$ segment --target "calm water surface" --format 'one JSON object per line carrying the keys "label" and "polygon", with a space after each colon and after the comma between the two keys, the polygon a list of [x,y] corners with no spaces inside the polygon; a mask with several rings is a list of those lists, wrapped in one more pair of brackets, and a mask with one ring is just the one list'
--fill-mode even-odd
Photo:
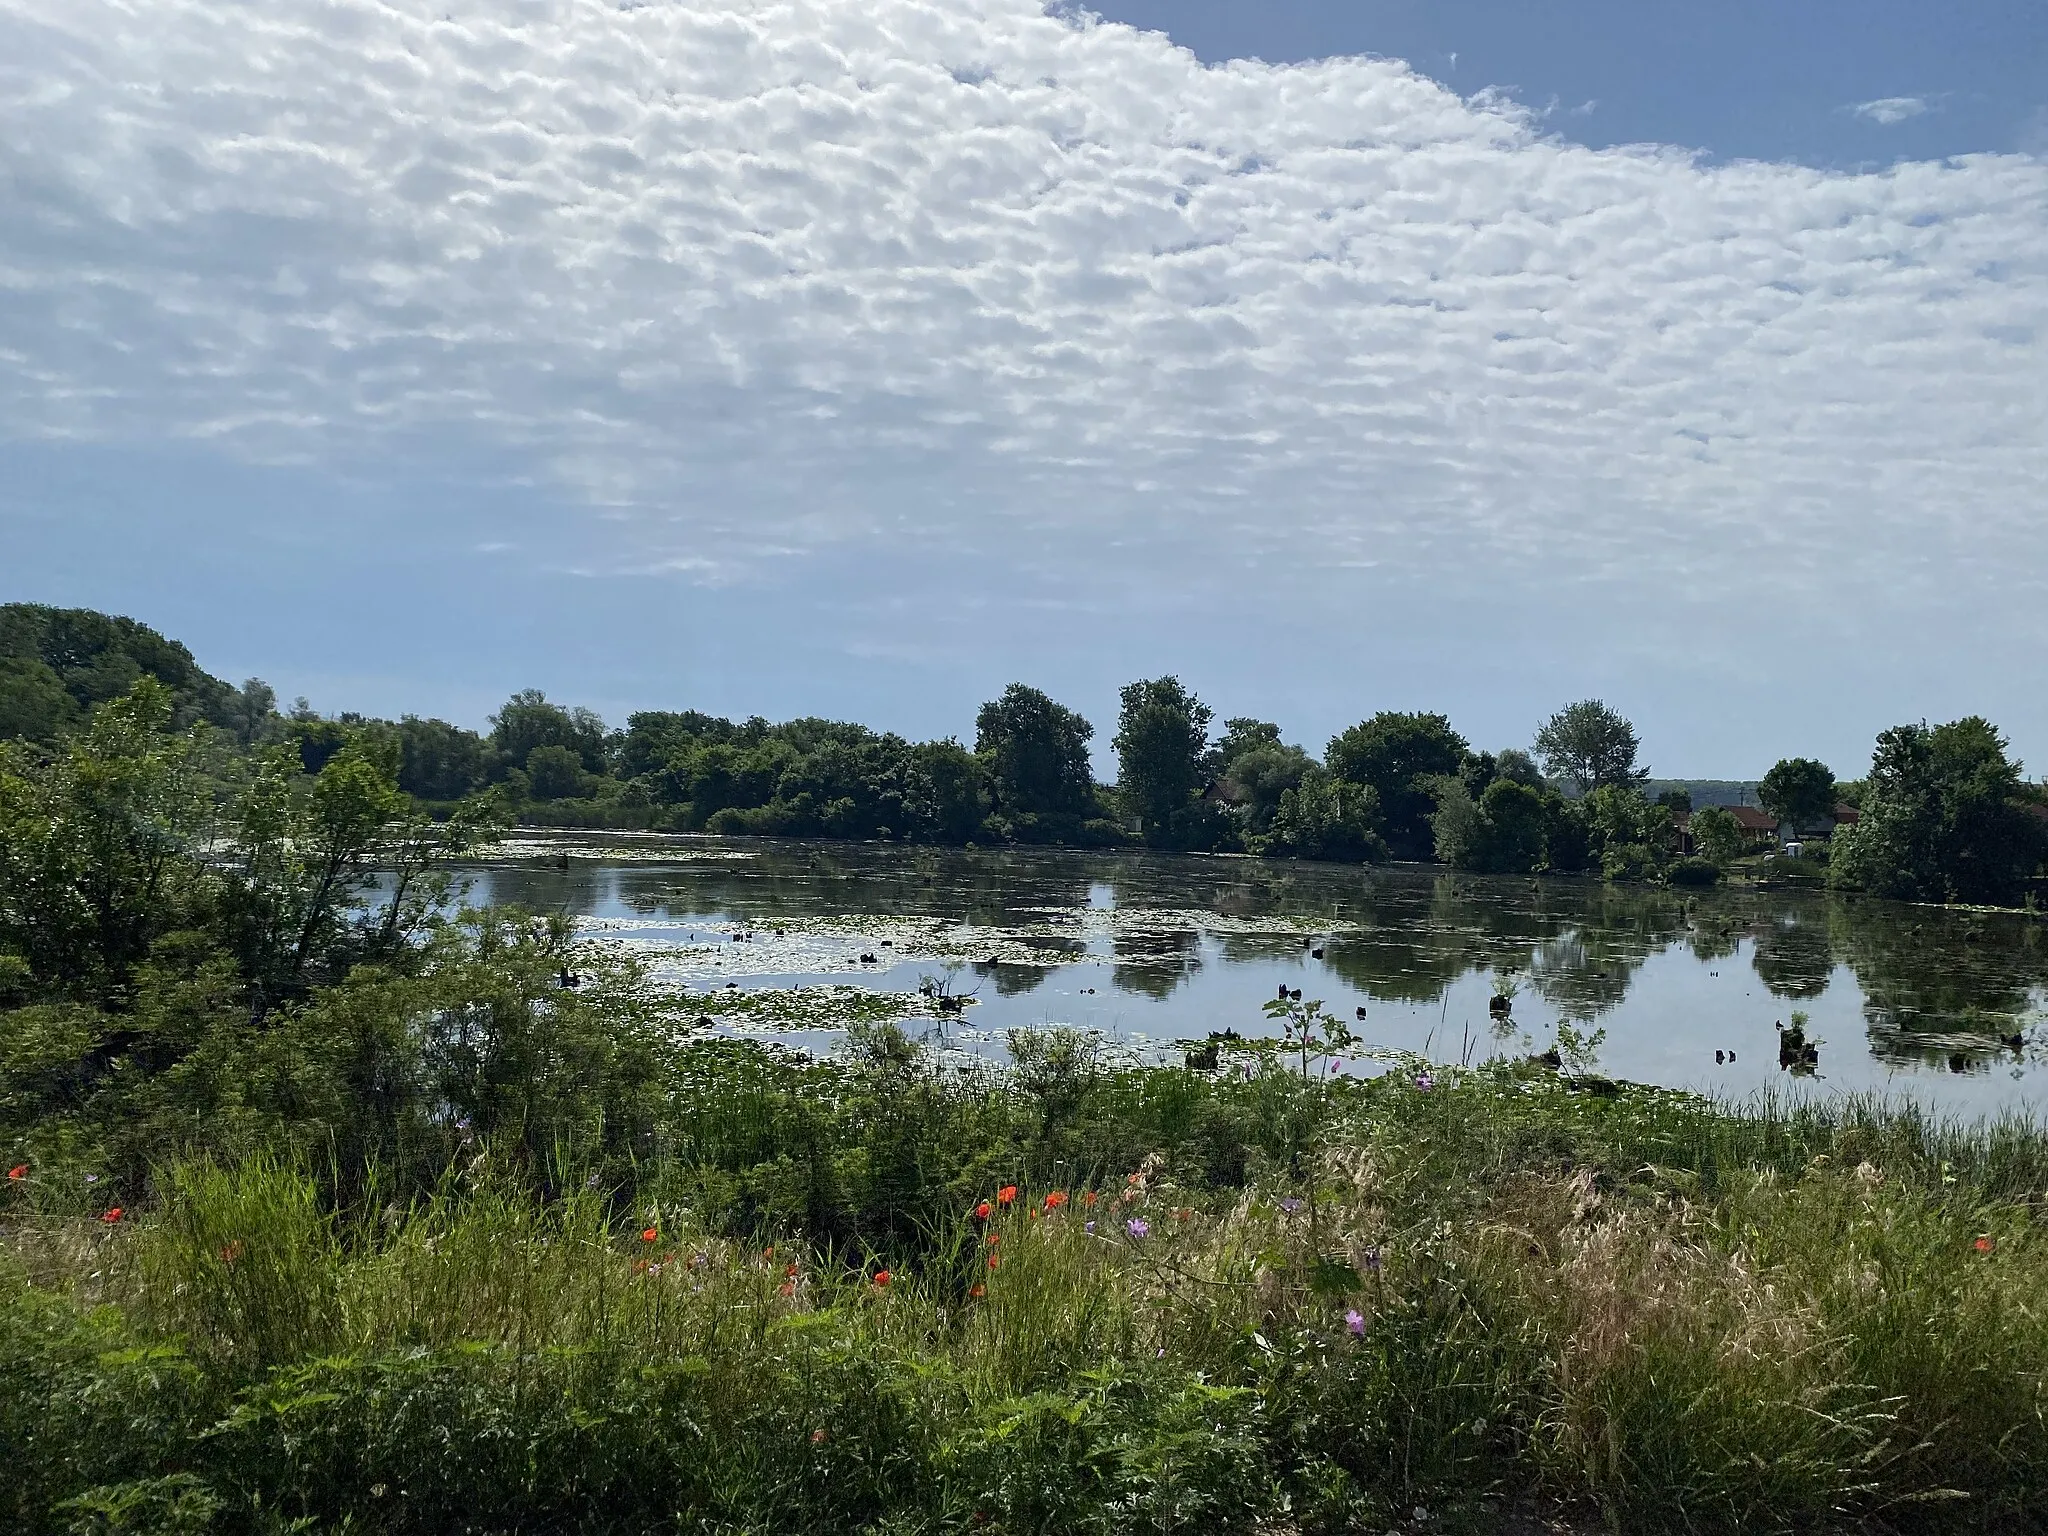
{"label": "calm water surface", "polygon": [[[848,983],[909,996],[929,976],[975,998],[955,1033],[988,1044],[1015,1026],[1080,1025],[1148,1050],[1217,1030],[1266,1033],[1260,1006],[1284,985],[1327,1002],[1372,1042],[1453,1061],[1548,1048],[1560,1023],[1605,1031],[1599,1066],[1615,1076],[1735,1096],[1797,1077],[1816,1089],[1905,1092],[1966,1115],[2048,1104],[2048,1053],[2034,1039],[2048,996],[2048,924],[2022,916],[1968,914],[1810,892],[1676,891],[1566,878],[1477,877],[1418,867],[1378,869],[1146,854],[975,850],[581,834],[523,836],[471,871],[472,897],[573,914],[596,936],[647,949],[668,982],[715,1000],[738,991]],[[1774,1026],[1798,1009],[1821,1050],[1811,1076],[1781,1069]],[[1503,1026],[1489,1015],[1489,999],[1512,991],[1512,1018]]]}

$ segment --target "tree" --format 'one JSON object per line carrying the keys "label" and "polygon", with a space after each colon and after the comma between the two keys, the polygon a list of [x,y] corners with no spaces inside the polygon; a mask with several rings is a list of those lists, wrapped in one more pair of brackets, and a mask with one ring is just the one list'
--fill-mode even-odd
{"label": "tree", "polygon": [[1380,831],[1377,796],[1370,786],[1331,777],[1325,770],[1312,767],[1297,786],[1282,793],[1269,834],[1253,843],[1253,853],[1342,862],[1371,862],[1387,858],[1387,845]]}
{"label": "tree", "polygon": [[1427,859],[1433,854],[1434,836],[1429,818],[1435,807],[1433,782],[1440,776],[1459,772],[1469,748],[1442,714],[1382,712],[1332,738],[1325,753],[1325,765],[1335,778],[1373,788],[1387,844],[1396,858]]}
{"label": "tree", "polygon": [[1635,786],[1609,784],[1596,787],[1583,798],[1591,846],[1603,872],[1609,879],[1644,879],[1660,874],[1676,846],[1676,826],[1669,808],[1649,800]]}
{"label": "tree", "polygon": [[996,810],[1008,818],[1046,816],[1085,818],[1094,810],[1094,786],[1088,748],[1094,727],[1081,715],[1060,705],[1040,691],[1021,684],[1011,684],[999,699],[983,704],[977,716],[976,752],[986,764],[988,786]]}
{"label": "tree", "polygon": [[1228,775],[1234,761],[1255,750],[1281,747],[1281,728],[1276,724],[1247,717],[1236,717],[1224,721],[1224,733],[1210,753],[1205,767],[1211,774]]}
{"label": "tree", "polygon": [[1833,772],[1824,764],[1812,759],[1792,758],[1777,762],[1758,784],[1758,797],[1763,809],[1796,831],[1831,825],[1836,801],[1836,785]]}
{"label": "tree", "polygon": [[397,777],[400,788],[418,798],[431,801],[454,801],[482,789],[489,780],[490,748],[479,734],[438,719],[423,719],[408,714],[399,722],[400,760]]}
{"label": "tree", "polygon": [[200,721],[231,728],[235,690],[198,667],[188,649],[135,620],[87,610],[21,603],[0,605],[0,735],[23,734],[46,740],[82,721],[96,707],[126,695],[138,680],[149,676],[165,686],[171,705],[171,724],[179,730]]}
{"label": "tree", "polygon": [[531,794],[537,800],[555,800],[577,798],[589,792],[589,780],[576,753],[564,745],[542,745],[534,748],[528,755],[525,764]]}
{"label": "tree", "polygon": [[1834,884],[1907,900],[2015,903],[2043,857],[2044,825],[2020,779],[2020,765],[2008,758],[2002,734],[1979,716],[1931,728],[1924,724],[1895,726],[1879,735],[1859,821],[1836,834],[1829,875]]}
{"label": "tree", "polygon": [[549,746],[564,747],[575,753],[584,771],[603,774],[609,766],[605,725],[600,717],[586,708],[566,709],[547,700],[541,691],[530,689],[514,694],[492,719],[494,742],[508,765],[524,766],[535,748]]}
{"label": "tree", "polygon": [[1600,787],[1634,788],[1647,780],[1648,771],[1637,766],[1639,743],[1631,722],[1598,700],[1586,700],[1571,705],[1552,716],[1537,733],[1533,747],[1550,775],[1567,781],[1582,795]]}
{"label": "tree", "polygon": [[1136,816],[1148,843],[1171,846],[1183,829],[1184,813],[1204,786],[1203,766],[1212,711],[1184,688],[1177,678],[1171,676],[1131,683],[1121,690],[1118,732],[1112,742],[1119,758],[1118,796],[1127,812]]}
{"label": "tree", "polygon": [[245,680],[240,689],[231,691],[226,700],[221,722],[242,748],[249,749],[273,739],[279,725],[275,690],[261,678],[252,677]]}
{"label": "tree", "polygon": [[923,840],[961,844],[977,837],[985,812],[981,762],[955,739],[949,739],[923,743],[913,748],[906,799],[913,818],[913,831]]}
{"label": "tree", "polygon": [[204,874],[192,854],[204,838],[210,806],[198,770],[199,741],[191,734],[171,734],[175,695],[154,677],[143,677],[126,697],[103,704],[86,729],[46,762],[16,746],[0,751],[0,957],[11,955],[41,989],[90,996],[119,994],[159,936],[189,921],[203,905]]}
{"label": "tree", "polygon": [[1437,808],[1432,818],[1438,859],[1453,867],[1491,873],[1530,873],[1546,866],[1548,815],[1543,792],[1512,779],[1493,777],[1476,801],[1461,778],[1446,776],[1437,787]]}
{"label": "tree", "polygon": [[1689,820],[1689,827],[1695,847],[1700,855],[1718,866],[1725,867],[1741,855],[1745,846],[1745,840],[1740,824],[1725,806],[1710,806],[1694,812]]}

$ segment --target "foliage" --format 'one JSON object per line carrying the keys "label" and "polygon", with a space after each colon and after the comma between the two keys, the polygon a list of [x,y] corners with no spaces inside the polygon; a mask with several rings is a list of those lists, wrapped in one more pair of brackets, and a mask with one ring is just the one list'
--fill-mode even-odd
{"label": "foliage", "polygon": [[1457,773],[1468,753],[1467,743],[1441,714],[1381,712],[1335,736],[1326,749],[1325,764],[1333,778],[1371,788],[1379,807],[1386,842],[1395,858],[1424,859],[1430,857],[1434,839],[1429,819],[1434,807],[1432,787],[1439,776]]}
{"label": "foliage", "polygon": [[1910,900],[2015,903],[2042,859],[2045,823],[2023,787],[2019,765],[2008,758],[2003,737],[1979,716],[1939,726],[1901,725],[1880,734],[1859,822],[1836,833],[1829,878],[1837,885]]}
{"label": "foliage", "polygon": [[145,676],[164,687],[172,719],[182,728],[203,720],[229,728],[245,722],[252,700],[260,701],[270,691],[256,679],[241,693],[199,669],[188,649],[135,620],[81,609],[62,609],[36,604],[0,604],[0,737],[52,742],[84,721],[97,706],[125,695]]}
{"label": "foliage", "polygon": [[978,713],[975,752],[985,765],[990,797],[996,811],[1022,829],[1039,823],[1034,819],[1053,818],[1049,825],[1094,814],[1094,785],[1087,744],[1094,734],[1092,725],[1075,712],[1059,705],[1038,690],[1013,682],[999,699],[984,704]]}
{"label": "foliage", "polygon": [[1789,758],[1778,761],[1758,784],[1758,798],[1763,809],[1782,822],[1790,823],[1795,832],[1833,826],[1833,814],[1837,801],[1834,775],[1826,765],[1813,759]]}
{"label": "foliage", "polygon": [[1724,873],[1721,864],[1707,856],[1693,855],[1677,859],[1668,869],[1667,878],[1672,885],[1703,887],[1720,883]]}
{"label": "foliage", "polygon": [[1437,810],[1432,818],[1438,859],[1452,867],[1492,873],[1528,873],[1548,867],[1549,826],[1555,814],[1544,792],[1512,778],[1495,777],[1475,800],[1461,778],[1444,777],[1437,787]]}
{"label": "foliage", "polygon": [[1671,810],[1647,799],[1636,788],[1604,784],[1586,795],[1583,804],[1590,844],[1604,874],[1611,879],[1645,879],[1660,876],[1676,848],[1677,832]]}
{"label": "foliage", "polygon": [[1247,840],[1251,852],[1269,856],[1293,857],[1341,862],[1377,862],[1390,856],[1382,834],[1377,795],[1371,787],[1333,777],[1312,765],[1295,786],[1282,792],[1267,833]]}
{"label": "foliage", "polygon": [[[291,744],[264,750],[239,785],[203,777],[205,732],[170,732],[166,690],[146,679],[52,755],[12,748],[0,781],[0,950],[10,961],[0,1029],[0,1333],[0,1527],[30,1531],[874,1529],[1387,1529],[1423,1505],[1447,1529],[1496,1529],[1534,1506],[1632,1530],[1851,1530],[1908,1509],[1923,1526],[2021,1530],[2048,1520],[2048,1332],[2033,1301],[2048,1275],[2032,1205],[2048,1178],[2048,1136],[2017,1124],[1966,1131],[1852,1100],[1730,1109],[1651,1089],[1574,1093],[1600,1035],[1558,1030],[1570,1077],[1506,1060],[1465,1071],[1370,1048],[1317,1001],[1269,1004],[1281,1038],[1217,1051],[1215,1069],[1135,1067],[1077,1031],[1013,1034],[1009,1070],[937,1059],[892,1025],[847,1018],[849,1050],[824,1061],[738,1039],[689,1038],[626,952],[577,944],[568,924],[501,910],[444,916],[434,865],[490,822],[487,805],[433,825],[404,799],[376,733],[357,731],[310,776]],[[1588,814],[1626,833],[1642,797],[1599,790]],[[1319,771],[1288,795],[1370,796]]]}
{"label": "foliage", "polygon": [[494,754],[491,744],[474,732],[437,719],[423,719],[408,714],[399,723],[400,760],[396,776],[399,787],[414,798],[434,802],[454,802],[484,789],[493,779]]}
{"label": "foliage", "polygon": [[1283,743],[1278,725],[1247,718],[1226,720],[1224,737],[1212,751],[1210,766],[1226,792],[1237,823],[1237,836],[1248,847],[1269,834],[1283,794],[1299,786],[1316,764],[1301,746]]}
{"label": "foliage", "polygon": [[1732,813],[1726,807],[1712,806],[1693,812],[1688,825],[1698,855],[1719,868],[1724,868],[1743,854],[1747,845],[1742,828]]}
{"label": "foliage", "polygon": [[1551,776],[1569,782],[1581,795],[1602,787],[1630,789],[1646,781],[1649,773],[1637,765],[1639,745],[1633,726],[1623,716],[1597,699],[1577,702],[1554,714],[1539,730],[1534,741],[1535,752]]}
{"label": "foliage", "polygon": [[492,741],[505,762],[528,768],[533,751],[544,748],[560,748],[572,753],[586,772],[603,773],[609,766],[609,743],[602,719],[586,708],[569,709],[549,702],[540,690],[528,689],[514,694],[492,718]]}
{"label": "foliage", "polygon": [[[961,1080],[896,1041],[808,1067],[732,1041],[694,1047],[684,1179],[653,1163],[547,1185],[481,1142],[436,1190],[409,1204],[344,1203],[278,1157],[178,1167],[155,1206],[112,1227],[41,1208],[17,1185],[0,1264],[0,1518],[10,1529],[263,1529],[265,1520],[388,1531],[736,1529],[1323,1530],[1435,1527],[1475,1531],[1554,1523],[1644,1531],[2031,1530],[2048,1517],[2043,1324],[2032,1305],[2048,1266],[2026,1204],[2048,1176],[2048,1141],[2016,1124],[1965,1131],[1848,1099],[1729,1110],[1649,1089],[1593,1097],[1529,1067],[1435,1068],[1401,1057],[1370,1082],[1319,1069],[1329,1045],[1304,1012],[1294,1055],[1253,1057],[1253,1075],[1112,1067],[1060,1040],[1013,1078]],[[871,1205],[837,1206],[828,1189],[859,1187]],[[787,1191],[771,1211],[728,1192]],[[813,1177],[830,1181],[822,1207],[798,1198]]]}
{"label": "foliage", "polygon": [[1205,785],[1204,769],[1212,711],[1172,676],[1130,683],[1121,691],[1118,730],[1113,740],[1119,763],[1117,794],[1125,812],[1137,819],[1147,843],[1157,846],[1187,846],[1191,806]]}

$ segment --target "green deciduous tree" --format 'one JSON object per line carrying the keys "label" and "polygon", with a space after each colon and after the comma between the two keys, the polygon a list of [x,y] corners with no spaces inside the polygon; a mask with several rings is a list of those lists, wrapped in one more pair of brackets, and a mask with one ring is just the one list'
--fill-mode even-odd
{"label": "green deciduous tree", "polygon": [[1583,805],[1592,853],[1608,879],[1642,879],[1660,875],[1676,850],[1677,830],[1670,808],[1649,800],[1634,786],[1610,784],[1597,787],[1585,796]]}
{"label": "green deciduous tree", "polygon": [[602,774],[608,767],[607,735],[602,718],[585,708],[568,709],[548,701],[540,690],[530,689],[514,694],[492,719],[494,743],[508,765],[524,766],[534,749],[547,746],[563,747],[575,753],[585,771]]}
{"label": "green deciduous tree", "polygon": [[162,934],[191,920],[203,896],[202,871],[190,855],[207,834],[212,808],[198,769],[200,744],[194,733],[169,734],[174,705],[171,690],[153,678],[143,678],[128,696],[101,706],[89,727],[46,763],[17,747],[0,754],[0,950],[15,956],[38,989],[97,997],[119,992]]}
{"label": "green deciduous tree", "polygon": [[1027,685],[1011,684],[999,699],[982,705],[977,717],[976,752],[985,764],[990,795],[996,810],[1007,818],[1030,817],[1086,818],[1094,812],[1094,785],[1088,747],[1094,729],[1086,719]]}
{"label": "green deciduous tree", "polygon": [[1576,702],[1552,716],[1537,733],[1533,747],[1550,775],[1568,782],[1581,794],[1602,787],[1634,787],[1646,781],[1648,771],[1637,766],[1639,742],[1630,721],[1597,699]]}
{"label": "green deciduous tree", "polygon": [[1426,859],[1432,856],[1435,836],[1429,820],[1435,806],[1433,784],[1439,776],[1457,773],[1468,755],[1468,745],[1441,714],[1382,712],[1343,732],[1329,743],[1324,762],[1332,776],[1374,790],[1386,842],[1395,858]]}
{"label": "green deciduous tree", "polygon": [[1269,856],[1285,856],[1341,862],[1370,862],[1385,859],[1389,850],[1380,829],[1378,798],[1370,786],[1331,777],[1325,770],[1312,766],[1296,786],[1282,793],[1268,833],[1252,842],[1252,851]]}
{"label": "green deciduous tree", "polygon": [[588,793],[591,777],[584,771],[581,760],[571,748],[560,745],[542,745],[531,750],[524,764],[531,794],[535,799],[550,800],[577,798]]}
{"label": "green deciduous tree", "polygon": [[1432,818],[1438,859],[1454,867],[1492,873],[1527,873],[1547,867],[1549,812],[1543,791],[1511,779],[1493,778],[1476,800],[1461,778],[1448,776],[1437,786],[1437,808]]}
{"label": "green deciduous tree", "polygon": [[1792,758],[1779,760],[1758,784],[1758,798],[1764,810],[1799,831],[1832,826],[1834,809],[1837,802],[1835,777],[1827,765],[1811,759]]}
{"label": "green deciduous tree", "polygon": [[400,788],[418,798],[433,801],[455,801],[480,790],[490,781],[491,746],[479,734],[438,719],[424,719],[408,715],[399,722],[400,760],[397,777]]}
{"label": "green deciduous tree", "polygon": [[1740,825],[1729,810],[1722,806],[1710,806],[1694,812],[1689,821],[1690,833],[1699,855],[1724,868],[1744,852],[1746,841]]}
{"label": "green deciduous tree", "polygon": [[1829,878],[1839,885],[1910,900],[2010,903],[2016,901],[2043,857],[2043,826],[1998,730],[1979,716],[1938,726],[1904,725],[1884,731],[1878,739],[1859,822],[1836,833]]}
{"label": "green deciduous tree", "polygon": [[198,667],[189,650],[138,621],[88,610],[20,603],[0,605],[0,736],[19,735],[46,741],[82,722],[94,708],[125,695],[141,677],[150,677],[163,685],[169,699],[172,725],[182,728],[201,721],[232,728],[236,691]]}
{"label": "green deciduous tree", "polygon": [[1212,710],[1185,689],[1176,677],[1130,683],[1121,690],[1118,730],[1112,741],[1119,761],[1118,796],[1126,812],[1137,819],[1147,843],[1172,847],[1184,841],[1188,809],[1205,784],[1204,767]]}

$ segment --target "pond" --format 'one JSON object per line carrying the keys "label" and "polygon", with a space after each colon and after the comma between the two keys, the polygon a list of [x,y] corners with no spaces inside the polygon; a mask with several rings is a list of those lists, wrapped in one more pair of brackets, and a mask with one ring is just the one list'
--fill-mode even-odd
{"label": "pond", "polygon": [[[1212,1031],[1271,1032],[1261,1007],[1284,987],[1324,1001],[1371,1043],[1451,1062],[1545,1051],[1566,1030],[1599,1039],[1597,1069],[1612,1076],[1733,1096],[1795,1080],[1825,1089],[1905,1093],[1966,1116],[2038,1105],[2048,1071],[2048,923],[2022,915],[1961,912],[1802,891],[1678,890],[1572,878],[1480,877],[1415,866],[1367,868],[1210,857],[569,833],[519,835],[467,871],[471,898],[570,913],[593,937],[635,947],[718,1028],[771,1035],[810,1050],[830,1048],[826,1017],[917,1018],[952,1046],[998,1054],[1008,1029],[1071,1024],[1156,1056]],[[1798,1010],[1813,1053],[1783,1052],[1778,1031]]]}

